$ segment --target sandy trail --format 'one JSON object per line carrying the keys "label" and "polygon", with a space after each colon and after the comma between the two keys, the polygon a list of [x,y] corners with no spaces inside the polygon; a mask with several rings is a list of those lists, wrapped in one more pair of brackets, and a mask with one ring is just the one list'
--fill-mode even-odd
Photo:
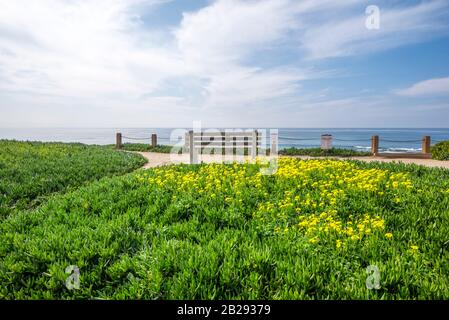
{"label": "sandy trail", "polygon": [[146,158],[148,161],[143,167],[144,169],[149,168],[173,164],[173,163],[170,159],[170,154],[161,153],[149,152],[135,152]]}
{"label": "sandy trail", "polygon": [[[340,159],[344,160],[347,159],[358,160],[367,162],[371,162],[375,161],[380,162],[395,162],[409,164],[416,164],[431,167],[439,167],[449,169],[449,161],[441,161],[430,159],[415,159],[393,158],[371,157],[354,157],[344,158],[334,157],[334,159]],[[150,168],[165,165],[184,163],[189,163],[189,154],[177,155],[173,155],[161,153],[147,152],[137,152],[146,158],[149,162],[142,168]],[[203,155],[202,161],[207,163],[216,162],[222,162],[221,156]],[[295,156],[294,157],[302,159],[319,159],[324,157]],[[244,156],[238,156],[234,159],[237,161],[244,161]],[[234,160],[232,159],[224,159],[227,160]]]}

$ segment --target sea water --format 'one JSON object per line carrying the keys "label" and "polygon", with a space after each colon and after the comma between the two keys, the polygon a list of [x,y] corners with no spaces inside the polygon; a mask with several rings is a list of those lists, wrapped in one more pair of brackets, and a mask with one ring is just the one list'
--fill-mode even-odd
{"label": "sea water", "polygon": [[[370,149],[372,135],[380,136],[379,150],[386,152],[417,152],[421,150],[422,136],[431,136],[432,144],[444,140],[449,140],[449,128],[386,128],[382,129],[377,128],[273,128],[278,130],[280,149],[291,147],[304,148],[319,147],[321,134],[331,134],[333,138],[333,147],[348,148],[361,151]],[[158,144],[172,145],[176,143],[172,134],[175,128],[0,128],[0,139],[12,139],[24,141],[38,141],[77,142],[88,144],[106,145],[115,143],[115,136],[117,132],[121,132],[123,136],[123,142],[138,143],[150,143],[151,134],[155,132],[158,136]],[[266,129],[268,134],[270,129]]]}

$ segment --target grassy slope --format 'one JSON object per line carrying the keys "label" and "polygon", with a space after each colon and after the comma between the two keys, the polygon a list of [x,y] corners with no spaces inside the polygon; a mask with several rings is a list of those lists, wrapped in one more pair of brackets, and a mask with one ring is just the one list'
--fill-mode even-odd
{"label": "grassy slope", "polygon": [[0,218],[6,216],[14,210],[26,209],[42,202],[43,198],[53,193],[61,191],[71,187],[77,187],[89,181],[93,181],[105,176],[119,175],[132,171],[145,163],[145,159],[138,155],[116,152],[103,147],[78,144],[23,142],[0,140]]}
{"label": "grassy slope", "polygon": [[[258,168],[254,165],[241,166],[234,170],[232,166],[176,166],[138,172],[121,177],[107,178],[62,196],[53,198],[45,205],[34,211],[13,216],[3,222],[0,231],[0,298],[145,298],[150,299],[195,298],[290,298],[377,298],[449,298],[449,212],[449,171],[421,167],[390,164],[356,163],[356,169],[362,168],[360,179],[365,174],[377,177],[379,172],[370,169],[387,169],[388,175],[408,171],[413,190],[392,189],[381,182],[377,191],[385,192],[383,196],[364,190],[341,187],[348,196],[337,203],[338,215],[342,220],[349,219],[348,214],[361,215],[366,212],[376,213],[385,220],[386,230],[336,249],[334,238],[324,238],[318,243],[311,243],[303,231],[291,226],[289,231],[275,232],[277,226],[284,228],[286,221],[297,218],[297,214],[287,215],[288,207],[264,218],[254,216],[259,204],[269,200],[280,204],[289,190],[302,197],[311,192],[312,203],[320,198],[316,188],[337,174],[345,175],[348,170],[331,167],[308,172],[307,187],[296,187],[300,180],[270,176],[257,177]],[[67,265],[77,265],[81,272],[81,290],[68,291],[64,286]],[[366,267],[371,264],[377,265],[381,273],[381,289],[369,291],[365,288]],[[305,216],[315,213],[308,206],[302,206]],[[199,185],[210,190],[204,193],[193,187]],[[393,234],[392,240],[382,236],[387,230]],[[410,251],[411,244],[420,247],[416,252]],[[398,196],[403,200],[399,203],[394,202]]]}

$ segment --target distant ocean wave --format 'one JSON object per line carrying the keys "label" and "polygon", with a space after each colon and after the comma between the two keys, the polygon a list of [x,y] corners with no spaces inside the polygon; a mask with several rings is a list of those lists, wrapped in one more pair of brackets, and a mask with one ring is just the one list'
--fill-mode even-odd
{"label": "distant ocean wave", "polygon": [[354,146],[355,149],[364,150],[369,150],[372,148],[368,146]]}
{"label": "distant ocean wave", "polygon": [[422,148],[396,148],[392,147],[394,148],[379,149],[380,151],[388,153],[412,153],[421,152],[422,150]]}
{"label": "distant ocean wave", "polygon": [[[386,148],[379,148],[379,151],[387,153],[412,153],[421,152],[422,150],[422,148],[415,148],[397,147],[390,147]],[[371,150],[371,147],[369,146],[354,146],[353,148],[357,150],[363,151],[367,151]]]}

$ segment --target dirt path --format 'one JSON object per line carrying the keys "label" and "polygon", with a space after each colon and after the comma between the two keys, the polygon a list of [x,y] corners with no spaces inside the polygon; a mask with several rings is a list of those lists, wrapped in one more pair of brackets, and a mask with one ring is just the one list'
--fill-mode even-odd
{"label": "dirt path", "polygon": [[[441,161],[429,159],[409,159],[369,157],[358,157],[342,158],[334,157],[337,159],[349,159],[370,162],[376,161],[381,162],[401,162],[407,164],[416,164],[431,167],[439,167],[449,169],[449,161]],[[159,166],[164,165],[184,163],[189,163],[189,155],[187,154],[177,156],[173,156],[169,154],[148,152],[136,152],[148,159],[148,163],[143,168],[150,168]],[[208,163],[213,162],[221,162],[221,158],[212,156],[204,156],[203,161]],[[319,159],[324,157],[295,156],[293,157],[304,159]],[[242,161],[243,159],[237,159]]]}
{"label": "dirt path", "polygon": [[149,152],[135,152],[139,154],[140,154],[148,160],[148,162],[142,167],[145,168],[149,168],[172,164],[170,160],[170,154],[161,153]]}

